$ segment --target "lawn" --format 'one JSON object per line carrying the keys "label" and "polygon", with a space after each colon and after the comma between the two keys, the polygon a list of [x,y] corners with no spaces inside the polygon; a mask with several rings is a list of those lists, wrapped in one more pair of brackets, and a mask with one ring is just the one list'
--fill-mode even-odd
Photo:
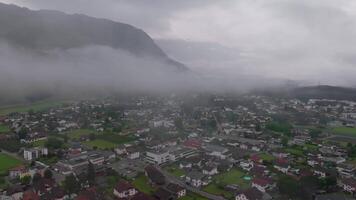
{"label": "lawn", "polygon": [[222,188],[224,186],[218,186],[217,184],[213,183],[212,183],[207,186],[203,188],[203,191],[207,192],[211,194],[222,196],[229,198],[232,197],[233,194],[232,193],[227,191]]}
{"label": "lawn", "polygon": [[30,143],[33,145],[31,146],[38,147],[44,147],[47,141],[47,139],[42,139],[44,140],[40,140]]}
{"label": "lawn", "polygon": [[243,178],[246,174],[243,172],[237,169],[233,169],[228,172],[220,174],[214,177],[214,179],[217,183],[221,183],[225,185],[234,184],[238,184],[241,188],[245,188],[249,186],[250,182],[243,179]]}
{"label": "lawn", "polygon": [[88,141],[84,142],[84,144],[88,146],[94,148],[92,147],[96,147],[100,149],[108,149],[115,148],[117,145],[115,143],[100,139],[94,139],[96,140]]}
{"label": "lawn", "polygon": [[298,156],[302,157],[304,154],[303,150],[298,149],[294,148],[286,148],[285,150],[286,152],[296,156]]}
{"label": "lawn", "polygon": [[276,158],[275,157],[267,153],[263,153],[259,154],[259,155],[262,160],[268,161],[272,161]]}
{"label": "lawn", "polygon": [[139,190],[140,191],[144,193],[149,194],[149,195],[154,193],[154,190],[149,184],[148,178],[145,175],[141,174],[141,175],[136,178],[136,179],[132,181],[133,186]]}
{"label": "lawn", "polygon": [[46,110],[50,108],[62,106],[63,104],[63,102],[53,101],[54,102],[46,101],[44,102],[40,102],[31,104],[23,105],[17,105],[4,107],[0,107],[0,116],[2,115],[6,115],[14,112],[18,112],[22,113],[27,112],[31,110],[36,111],[34,112]]}
{"label": "lawn", "polygon": [[5,154],[1,153],[0,154],[0,164],[1,162],[0,169],[0,174],[7,173],[8,170],[14,167],[21,165],[23,163],[19,160],[17,160],[17,159]]}
{"label": "lawn", "polygon": [[332,129],[331,128],[332,133],[337,134],[335,135],[349,136],[356,137],[356,128],[346,127],[337,127]]}
{"label": "lawn", "polygon": [[124,136],[113,133],[104,133],[104,134],[97,136],[97,140],[98,139],[109,141],[116,144],[123,144],[131,142],[135,140],[136,138],[133,136]]}
{"label": "lawn", "polygon": [[10,129],[5,125],[0,124],[0,133],[6,133],[10,131]]}
{"label": "lawn", "polygon": [[67,132],[69,138],[72,139],[80,139],[81,136],[84,136],[92,134],[92,133],[97,134],[99,133],[93,130],[87,129],[78,129],[76,130],[75,130]]}
{"label": "lawn", "polygon": [[165,170],[171,174],[177,177],[180,177],[185,175],[185,171],[179,168],[178,166],[175,165],[171,166],[165,167]]}
{"label": "lawn", "polygon": [[203,190],[209,193],[217,195],[223,195],[228,198],[232,197],[233,193],[224,190],[223,187],[230,184],[235,184],[239,185],[240,188],[248,188],[250,184],[250,181],[247,181],[242,178],[245,176],[245,173],[237,169],[232,169],[231,171],[224,173],[218,175],[213,178],[213,182],[204,188]]}

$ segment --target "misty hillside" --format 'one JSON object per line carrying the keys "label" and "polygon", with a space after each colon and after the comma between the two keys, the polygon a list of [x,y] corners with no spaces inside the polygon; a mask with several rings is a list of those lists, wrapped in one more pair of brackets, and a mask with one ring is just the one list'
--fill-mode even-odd
{"label": "misty hillside", "polygon": [[325,85],[320,85],[318,86],[296,87],[283,87],[264,89],[259,89],[254,91],[254,93],[263,95],[276,97],[295,98],[303,100],[314,99],[324,99],[345,100],[356,101],[356,88],[341,87]]}
{"label": "misty hillside", "polygon": [[339,87],[333,86],[323,85],[319,85],[321,86],[303,87],[297,88],[291,91],[290,94],[291,96],[302,99],[309,99],[313,98],[326,99],[345,100],[349,100],[356,101],[356,89],[354,88]]}
{"label": "misty hillside", "polygon": [[184,70],[188,69],[184,65],[169,58],[155,43],[145,32],[130,25],[116,22],[104,19],[100,19],[78,14],[70,15],[61,12],[45,10],[35,11],[13,5],[9,5],[0,3],[0,39],[5,41],[13,45],[35,50],[65,49],[81,47],[91,45],[101,45],[123,50],[138,56],[143,56],[155,58],[180,70]]}

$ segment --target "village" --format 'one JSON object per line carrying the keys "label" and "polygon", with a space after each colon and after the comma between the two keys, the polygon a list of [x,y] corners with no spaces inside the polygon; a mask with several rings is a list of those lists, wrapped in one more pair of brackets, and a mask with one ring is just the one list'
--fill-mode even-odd
{"label": "village", "polygon": [[0,118],[0,200],[60,200],[64,199],[87,200],[105,199],[130,200],[201,200],[205,199],[222,200],[261,200],[278,199],[343,200],[356,199],[356,102],[327,99],[309,99],[303,100],[271,97],[260,95],[229,96],[196,94],[184,98],[175,95],[158,97],[142,96],[66,102],[46,109],[31,109],[5,113]]}

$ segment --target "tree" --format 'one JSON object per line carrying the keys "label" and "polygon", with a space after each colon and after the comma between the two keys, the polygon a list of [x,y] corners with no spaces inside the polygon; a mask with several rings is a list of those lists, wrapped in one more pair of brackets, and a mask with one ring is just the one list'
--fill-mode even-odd
{"label": "tree", "polygon": [[52,179],[53,175],[52,171],[50,169],[46,169],[44,173],[44,178],[48,179]]}
{"label": "tree", "polygon": [[45,145],[45,146],[50,149],[60,149],[63,145],[63,141],[59,139],[54,137],[50,137],[50,139],[49,137]]}
{"label": "tree", "polygon": [[288,176],[283,176],[278,180],[277,185],[280,193],[286,195],[290,197],[296,197],[298,193],[298,191],[300,191],[299,185],[297,181],[296,181],[292,178]]}
{"label": "tree", "polygon": [[68,176],[67,175],[64,181],[64,189],[67,193],[69,195],[76,193],[78,193],[79,192],[81,188],[80,189],[80,185],[76,178],[76,177],[72,174]]}
{"label": "tree", "polygon": [[39,182],[42,178],[41,174],[37,173],[35,173],[32,179],[32,184],[35,185]]}
{"label": "tree", "polygon": [[31,180],[31,176],[29,175],[25,175],[27,176],[22,177],[20,180],[23,185],[27,185],[30,184]]}
{"label": "tree", "polygon": [[322,130],[318,129],[311,129],[310,132],[310,136],[313,138],[318,138],[319,136],[322,132]]}
{"label": "tree", "polygon": [[87,176],[87,180],[89,185],[91,186],[95,185],[95,170],[94,166],[90,161],[88,165]]}
{"label": "tree", "polygon": [[176,128],[181,131],[184,130],[183,122],[181,118],[176,118],[178,119],[175,119],[174,123]]}
{"label": "tree", "polygon": [[27,130],[25,128],[21,128],[21,129],[18,133],[19,140],[20,139],[26,139],[27,135]]}

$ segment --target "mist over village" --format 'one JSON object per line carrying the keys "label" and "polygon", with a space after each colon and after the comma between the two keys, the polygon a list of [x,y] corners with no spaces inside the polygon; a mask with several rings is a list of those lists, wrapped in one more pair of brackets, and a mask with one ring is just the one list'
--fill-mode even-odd
{"label": "mist over village", "polygon": [[220,0],[194,0],[190,1],[164,0],[147,1],[139,0],[0,0],[0,200],[351,200],[356,198],[356,70],[355,66],[356,2],[349,0]]}

